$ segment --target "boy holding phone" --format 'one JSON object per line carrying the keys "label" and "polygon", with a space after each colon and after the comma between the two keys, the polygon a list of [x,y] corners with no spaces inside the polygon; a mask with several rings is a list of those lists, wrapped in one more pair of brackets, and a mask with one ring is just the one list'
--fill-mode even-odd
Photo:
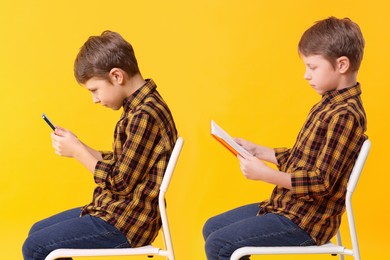
{"label": "boy holding phone", "polygon": [[91,202],[83,207],[68,210],[34,224],[23,246],[24,260],[43,259],[52,251],[59,248],[103,248],[136,247],[150,244],[156,237],[162,223],[158,211],[158,193],[165,169],[177,138],[177,131],[170,110],[156,89],[155,83],[150,79],[144,79],[141,75],[132,46],[117,33],[106,31],[99,36],[91,36],[82,47],[75,61],[74,71],[77,82],[91,92],[94,102],[115,110],[123,108],[123,113],[115,128],[113,150],[108,152],[95,150],[83,143],[70,131],[57,125],[51,136],[55,153],[61,156],[74,158],[84,165],[93,175],[96,185]]}

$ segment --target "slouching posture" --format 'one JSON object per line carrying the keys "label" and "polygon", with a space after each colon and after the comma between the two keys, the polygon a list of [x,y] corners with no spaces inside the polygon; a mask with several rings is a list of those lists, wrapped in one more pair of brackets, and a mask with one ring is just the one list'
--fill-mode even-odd
{"label": "slouching posture", "polygon": [[112,151],[98,151],[81,142],[72,132],[57,125],[52,135],[52,144],[56,154],[76,159],[92,173],[96,185],[90,204],[65,211],[34,224],[23,246],[23,259],[34,260],[44,259],[51,251],[60,248],[106,248],[137,247],[149,244],[155,239],[161,226],[161,221],[158,209],[158,196],[164,173],[177,138],[177,132],[172,115],[167,105],[157,90],[154,81],[150,79],[143,79],[139,70],[132,46],[117,33],[106,31],[99,36],[91,36],[82,47],[75,61],[75,79],[92,94],[93,101],[114,110],[124,109],[115,129]]}
{"label": "slouching posture", "polygon": [[152,80],[148,80],[146,84],[124,101],[124,111],[116,126],[114,135],[113,152],[102,152],[103,160],[97,162],[94,177],[97,186],[94,193],[92,202],[83,208],[82,215],[89,215],[101,218],[116,227],[125,234],[132,247],[142,246],[151,243],[157,235],[161,224],[158,208],[158,195],[164,172],[177,137],[175,126],[170,111],[156,89],[156,85]]}

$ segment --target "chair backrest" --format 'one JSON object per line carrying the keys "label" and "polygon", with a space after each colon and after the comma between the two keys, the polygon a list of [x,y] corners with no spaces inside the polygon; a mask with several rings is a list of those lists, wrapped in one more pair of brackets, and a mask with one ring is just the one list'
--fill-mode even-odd
{"label": "chair backrest", "polygon": [[[353,255],[356,259],[360,259],[360,254],[357,235],[354,216],[352,208],[352,195],[356,187],[367,158],[369,152],[371,147],[371,141],[368,139],[364,141],[364,142],[357,158],[349,179],[347,187],[346,202],[346,210],[351,241],[352,243],[352,249]],[[341,243],[340,229],[337,236],[338,243],[342,244]]]}
{"label": "chair backrest", "polygon": [[354,191],[357,185],[357,183],[360,177],[360,175],[366,161],[371,145],[371,142],[369,139],[365,140],[362,146],[350,176],[348,182],[347,191],[351,192],[355,192]]}
{"label": "chair backrest", "polygon": [[160,187],[159,198],[159,207],[162,223],[163,234],[164,242],[168,259],[174,259],[174,254],[172,242],[170,232],[167,215],[166,210],[165,198],[165,194],[167,190],[171,180],[172,175],[179,157],[181,151],[184,143],[183,137],[179,137],[176,142],[168,163],[167,167],[165,171],[162,183]]}
{"label": "chair backrest", "polygon": [[166,169],[164,175],[162,183],[160,187],[160,191],[166,192],[170,183],[172,175],[174,170],[184,142],[183,138],[182,137],[178,137],[178,139],[177,139],[173,150],[171,155]]}

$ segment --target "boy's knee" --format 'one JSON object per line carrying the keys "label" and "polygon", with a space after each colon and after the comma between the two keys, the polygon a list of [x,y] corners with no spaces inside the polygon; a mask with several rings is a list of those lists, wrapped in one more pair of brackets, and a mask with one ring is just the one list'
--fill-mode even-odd
{"label": "boy's knee", "polygon": [[204,240],[208,240],[207,239],[212,232],[216,230],[215,225],[212,218],[211,218],[209,219],[205,222],[205,223],[203,227],[202,233],[203,233]]}
{"label": "boy's knee", "polygon": [[28,237],[25,241],[22,247],[22,251],[24,259],[33,259],[33,254],[34,250],[33,248],[31,239]]}
{"label": "boy's knee", "polygon": [[41,221],[34,223],[31,227],[29,231],[29,235],[30,235],[38,231],[43,228],[42,223],[41,225]]}
{"label": "boy's knee", "polygon": [[45,253],[42,247],[39,246],[34,240],[34,239],[29,236],[25,241],[22,247],[22,253],[25,260],[40,259],[44,259],[48,253]]}
{"label": "boy's knee", "polygon": [[205,250],[207,257],[207,259],[219,259],[221,251],[224,246],[224,244],[218,235],[215,232],[210,234],[209,235],[205,241]]}

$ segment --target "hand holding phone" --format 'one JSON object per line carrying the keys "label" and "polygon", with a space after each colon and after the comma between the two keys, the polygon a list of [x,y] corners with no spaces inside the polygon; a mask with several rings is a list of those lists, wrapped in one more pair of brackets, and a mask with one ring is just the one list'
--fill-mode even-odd
{"label": "hand holding phone", "polygon": [[45,114],[44,112],[42,115],[42,117],[45,121],[52,129],[54,131],[56,129],[54,125],[51,121]]}

